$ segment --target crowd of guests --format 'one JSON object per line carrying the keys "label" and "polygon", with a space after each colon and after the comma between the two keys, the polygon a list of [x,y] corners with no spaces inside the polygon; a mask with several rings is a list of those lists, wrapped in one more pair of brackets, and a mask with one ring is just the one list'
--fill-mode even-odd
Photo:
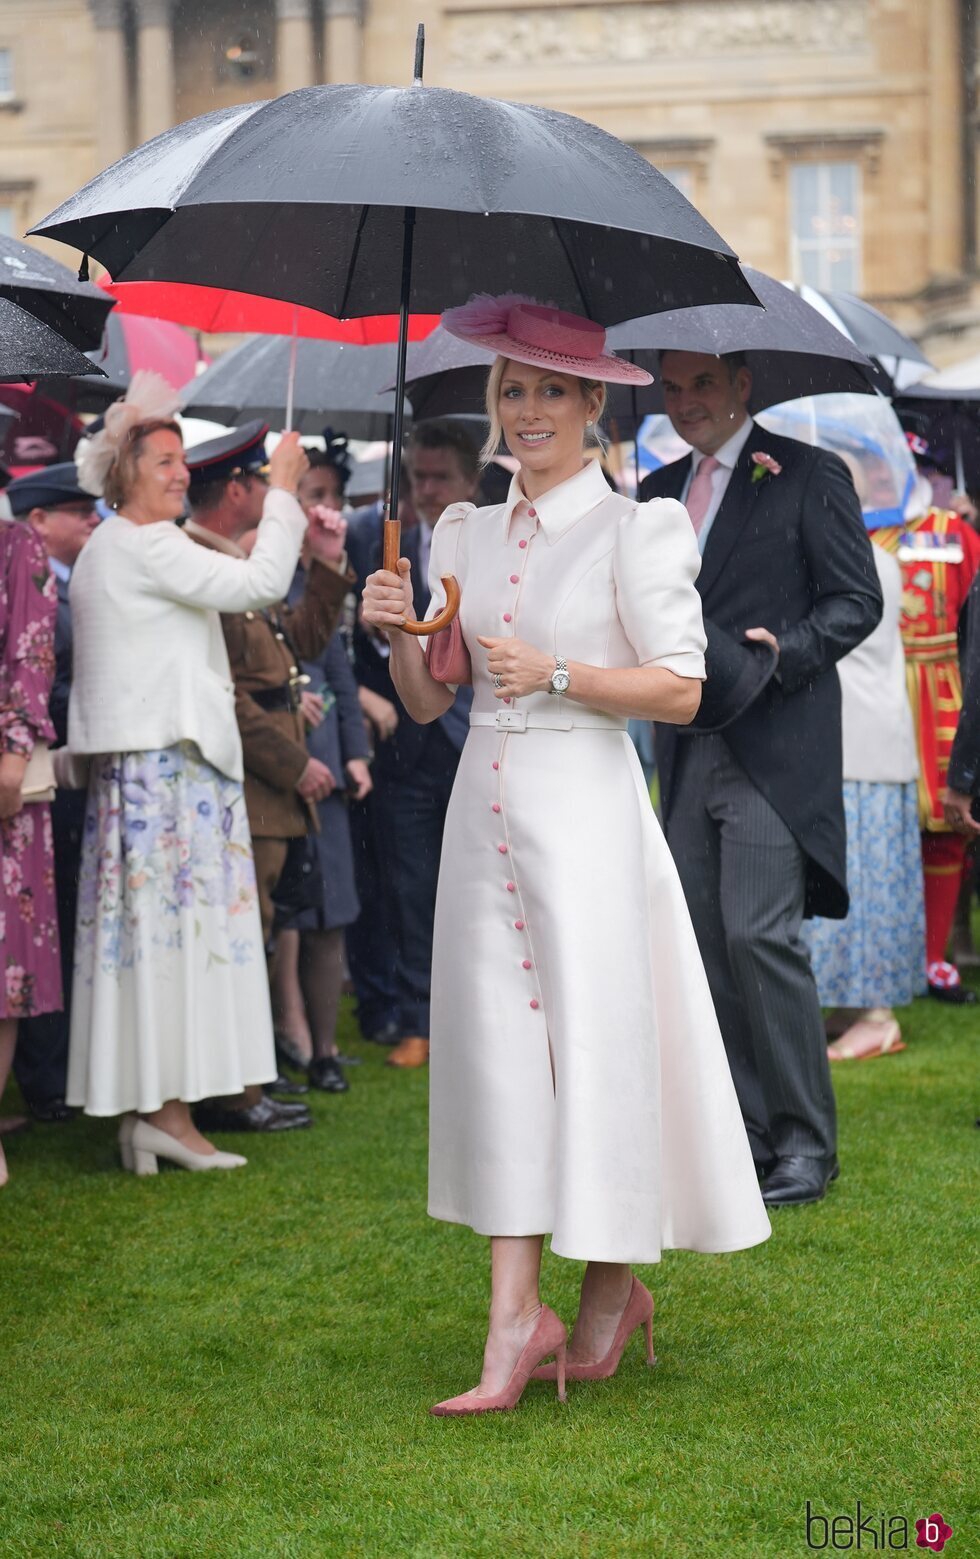
{"label": "crowd of guests", "polygon": [[[345,1093],[354,1059],[340,1055],[336,1023],[346,980],[353,984],[360,1030],[399,1069],[427,1062],[432,935],[443,826],[469,720],[471,689],[463,686],[443,716],[422,726],[408,718],[391,678],[387,637],[365,625],[357,598],[382,561],[383,507],[345,508],[351,461],[342,435],[306,451],[288,434],[267,458],[265,425],[252,423],[185,452],[169,387],[140,375],[71,464],[45,468],[8,486],[9,519],[0,523],[0,942],[0,1094],[12,1065],[33,1118],[57,1124],[78,1111],[117,1119],[123,1167],[153,1174],[161,1157],[191,1169],[237,1168],[245,1158],[213,1147],[209,1132],[283,1132],[311,1126],[308,1089]],[[968,896],[972,794],[980,785],[980,611],[974,609],[980,540],[965,516],[933,504],[925,479],[899,525],[864,529],[859,472],[827,453],[765,431],[747,413],[752,380],[743,361],[671,351],[661,363],[667,413],[694,453],[648,477],[638,496],[680,498],[698,534],[709,677],[694,726],[656,729],[661,810],[697,935],[767,1204],[818,1200],[838,1173],[831,1062],[902,1049],[896,1009],[926,990],[942,1001],[972,1000],[948,954],[957,902]],[[417,615],[425,616],[434,524],[449,505],[479,501],[484,474],[464,423],[419,423],[406,444],[403,554],[410,560]],[[785,516],[783,555],[761,544],[767,513]],[[24,1122],[1,1120],[1,1140]]]}

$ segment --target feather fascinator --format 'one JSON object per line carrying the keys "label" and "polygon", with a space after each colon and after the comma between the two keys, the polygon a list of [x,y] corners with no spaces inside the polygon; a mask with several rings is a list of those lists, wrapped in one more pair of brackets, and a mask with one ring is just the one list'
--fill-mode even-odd
{"label": "feather fascinator", "polygon": [[159,420],[171,420],[183,405],[180,395],[163,376],[153,370],[136,370],[125,395],[111,405],[104,414],[102,429],[93,436],[80,440],[75,452],[75,460],[81,484],[86,490],[98,496],[104,495],[107,476],[130,432],[140,425]]}

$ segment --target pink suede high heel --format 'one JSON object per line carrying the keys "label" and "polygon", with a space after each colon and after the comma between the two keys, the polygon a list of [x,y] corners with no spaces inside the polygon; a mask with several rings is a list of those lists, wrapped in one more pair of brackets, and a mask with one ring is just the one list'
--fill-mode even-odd
{"label": "pink suede high heel", "polygon": [[[654,1308],[653,1296],[634,1275],[630,1294],[609,1349],[601,1360],[588,1364],[578,1364],[570,1360],[566,1362],[565,1373],[570,1381],[590,1381],[608,1378],[615,1374],[627,1342],[632,1334],[642,1326],[646,1331],[647,1363],[651,1367],[657,1363],[653,1348],[652,1323]],[[533,1371],[533,1379],[550,1380],[555,1378],[554,1365],[545,1364]]]}
{"label": "pink suede high heel", "polygon": [[556,1358],[550,1379],[557,1379],[559,1401],[566,1402],[565,1377],[566,1329],[558,1316],[544,1304],[534,1330],[521,1352],[508,1383],[501,1393],[480,1398],[469,1392],[437,1404],[429,1410],[433,1416],[467,1416],[515,1409],[530,1378],[538,1373],[534,1367],[553,1353]]}

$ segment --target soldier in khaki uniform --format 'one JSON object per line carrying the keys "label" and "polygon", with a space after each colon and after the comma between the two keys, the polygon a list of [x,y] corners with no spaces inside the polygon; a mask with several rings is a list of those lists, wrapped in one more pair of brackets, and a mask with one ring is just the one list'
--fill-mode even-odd
{"label": "soldier in khaki uniform", "polygon": [[[243,744],[246,804],[252,839],[265,942],[271,939],[274,915],[273,894],[286,866],[291,841],[300,841],[318,827],[315,803],[330,791],[330,771],[308,754],[301,704],[303,681],[298,662],[318,655],[332,636],[353,578],[347,571],[342,521],[318,521],[314,515],[307,534],[311,560],[304,597],[293,609],[283,604],[261,611],[221,616],[236,693],[236,711]],[[184,529],[197,543],[238,556],[246,555],[240,541],[260,520],[267,490],[266,423],[252,422],[189,451],[191,517]],[[270,1115],[266,1101],[257,1100],[245,1110],[237,1110],[234,1124],[250,1129],[284,1129],[272,1124],[259,1124]],[[297,448],[292,491],[307,465],[304,453]]]}

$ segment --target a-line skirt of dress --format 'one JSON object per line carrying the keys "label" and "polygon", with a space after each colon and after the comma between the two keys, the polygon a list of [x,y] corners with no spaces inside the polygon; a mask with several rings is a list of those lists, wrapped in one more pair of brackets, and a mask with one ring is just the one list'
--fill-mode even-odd
{"label": "a-line skirt of dress", "polygon": [[846,827],[847,869],[850,909],[845,920],[814,919],[804,923],[803,934],[809,948],[821,1005],[860,1008],[904,1005],[925,991],[925,924],[921,844],[916,783],[845,781],[843,789]]}
{"label": "a-line skirt of dress", "polygon": [[0,944],[2,948],[3,978],[0,982],[0,1020],[32,1017],[62,1009],[61,974],[50,806],[46,803],[28,803],[16,816],[0,821]]}
{"label": "a-line skirt of dress", "polygon": [[207,764],[194,744],[183,743],[164,750],[98,756],[92,764],[80,873],[67,1100],[95,1116],[154,1111],[165,1102],[233,1094],[276,1077],[270,1001],[250,837],[242,786]]}

